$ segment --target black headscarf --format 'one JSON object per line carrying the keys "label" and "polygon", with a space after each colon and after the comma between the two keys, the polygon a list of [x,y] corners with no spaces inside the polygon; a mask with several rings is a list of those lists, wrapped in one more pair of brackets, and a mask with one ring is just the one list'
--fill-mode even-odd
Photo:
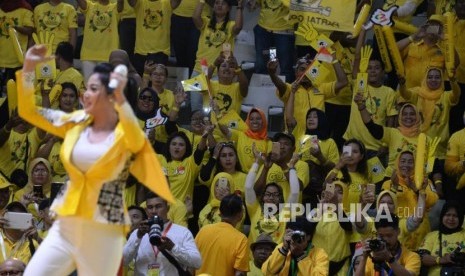
{"label": "black headscarf", "polygon": [[[452,234],[461,231],[464,219],[464,212],[460,204],[456,201],[451,200],[453,201],[447,201],[444,205],[441,211],[440,215],[439,228],[439,232],[443,234]],[[446,227],[443,223],[443,218],[447,212],[448,211],[452,208],[456,210],[458,217],[458,226],[454,229],[450,229]]]}
{"label": "black headscarf", "polygon": [[319,140],[326,140],[331,137],[330,136],[331,132],[328,120],[324,112],[316,108],[313,108],[309,109],[306,115],[306,119],[307,119],[310,113],[310,112],[315,111],[317,115],[318,119],[318,125],[316,129],[310,131],[307,127],[305,134],[311,135],[315,135],[317,136]]}
{"label": "black headscarf", "polygon": [[148,91],[151,95],[154,100],[154,109],[152,112],[148,113],[144,113],[140,111],[137,104],[136,104],[134,108],[135,110],[135,114],[139,119],[144,121],[151,118],[155,117],[156,114],[158,109],[159,109],[159,98],[157,94],[152,88],[148,87],[145,88],[139,92],[139,96],[143,94]]}

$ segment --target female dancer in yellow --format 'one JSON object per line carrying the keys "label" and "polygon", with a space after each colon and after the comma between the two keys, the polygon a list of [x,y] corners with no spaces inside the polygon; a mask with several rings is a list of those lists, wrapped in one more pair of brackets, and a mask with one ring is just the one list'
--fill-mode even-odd
{"label": "female dancer in yellow", "polygon": [[[130,222],[123,202],[123,191],[129,171],[150,188],[169,201],[173,200],[155,155],[143,133],[123,93],[127,81],[126,77],[111,72],[113,68],[108,64],[102,64],[96,67],[88,82],[83,98],[84,109],[68,114],[61,111],[34,107],[34,69],[37,64],[54,58],[45,56],[47,49],[42,45],[36,45],[27,51],[22,72],[17,72],[18,88],[18,109],[21,117],[40,128],[64,139],[60,157],[69,176],[70,180],[53,204],[52,209],[57,217],[47,237],[36,252],[26,270],[24,275],[67,275],[77,268],[79,275],[115,275],[118,270],[125,240],[125,226],[129,226]],[[112,94],[109,88],[110,79],[117,81],[117,85]]]}

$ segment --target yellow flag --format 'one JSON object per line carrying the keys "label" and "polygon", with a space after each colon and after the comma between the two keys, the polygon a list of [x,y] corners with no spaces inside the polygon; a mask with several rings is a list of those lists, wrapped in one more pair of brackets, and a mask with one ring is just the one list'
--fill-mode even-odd
{"label": "yellow flag", "polygon": [[307,22],[312,24],[317,30],[352,32],[353,30],[356,5],[356,0],[340,0],[336,1],[330,0],[313,0],[309,1],[305,0],[290,0],[289,10],[289,15],[288,19],[291,24],[298,23],[303,23]]}
{"label": "yellow flag", "polygon": [[307,78],[311,80],[313,84],[317,86],[322,83],[326,82],[326,80],[330,75],[330,71],[326,66],[325,68],[324,64],[319,61],[315,59],[308,69],[305,74]]}
{"label": "yellow flag", "polygon": [[377,156],[375,156],[367,160],[367,165],[369,169],[369,171],[371,175],[371,180],[374,184],[383,180],[385,176],[385,169],[380,160]]}
{"label": "yellow flag", "polygon": [[181,81],[184,91],[198,91],[196,92],[203,91],[207,91],[208,89],[208,85],[206,77],[203,73],[199,75],[194,77],[193,78],[182,81]]}

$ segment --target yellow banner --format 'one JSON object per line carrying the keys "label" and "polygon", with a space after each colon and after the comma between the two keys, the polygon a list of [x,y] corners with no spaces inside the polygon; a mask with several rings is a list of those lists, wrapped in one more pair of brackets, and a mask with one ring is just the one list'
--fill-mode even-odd
{"label": "yellow banner", "polygon": [[290,0],[289,22],[292,24],[297,23],[304,23],[302,22],[310,23],[318,30],[336,31],[349,32],[353,31],[356,4],[356,0]]}

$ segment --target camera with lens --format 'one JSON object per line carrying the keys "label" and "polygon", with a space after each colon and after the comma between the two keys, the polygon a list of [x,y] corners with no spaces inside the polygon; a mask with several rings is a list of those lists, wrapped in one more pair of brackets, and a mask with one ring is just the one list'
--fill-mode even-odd
{"label": "camera with lens", "polygon": [[291,238],[294,243],[301,243],[305,240],[305,236],[306,236],[305,232],[298,230],[296,230],[291,233]]}
{"label": "camera with lens", "polygon": [[164,226],[163,219],[157,216],[154,216],[154,217],[148,220],[148,224],[150,227],[149,236],[149,240],[152,245],[156,246],[160,245],[161,241],[162,233]]}
{"label": "camera with lens", "polygon": [[373,239],[368,241],[368,245],[371,251],[375,251],[374,252],[382,250],[385,246],[385,244],[384,240],[377,238],[378,239]]}
{"label": "camera with lens", "polygon": [[451,260],[458,266],[465,268],[465,252],[460,252],[461,248],[459,247],[458,247],[452,252],[451,256]]}

